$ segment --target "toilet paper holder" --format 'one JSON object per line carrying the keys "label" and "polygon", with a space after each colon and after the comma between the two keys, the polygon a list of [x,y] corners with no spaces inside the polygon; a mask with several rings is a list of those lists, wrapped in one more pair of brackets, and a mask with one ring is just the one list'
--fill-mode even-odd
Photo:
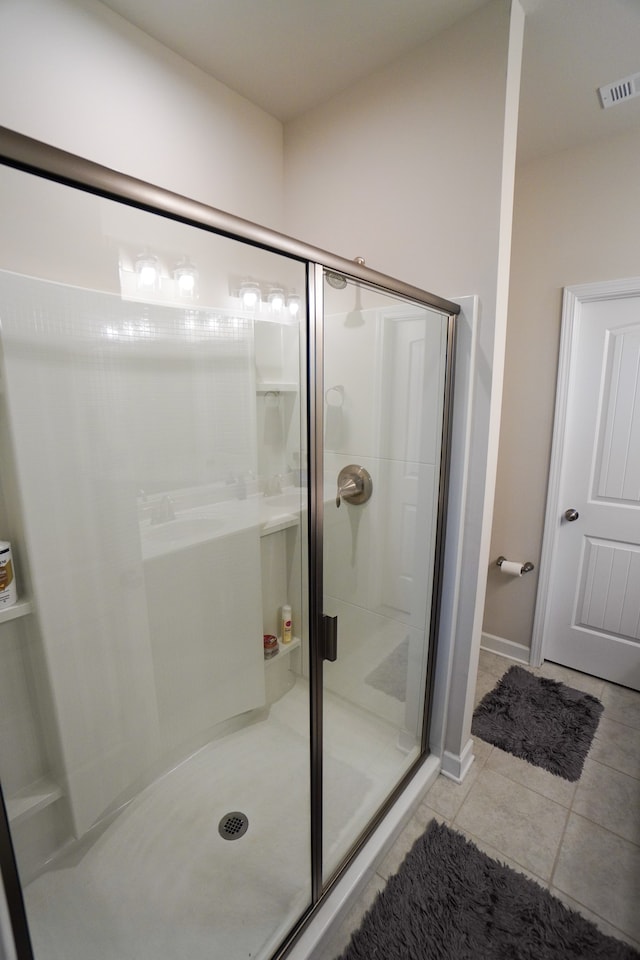
{"label": "toilet paper holder", "polygon": [[[522,566],[521,570],[522,574],[530,572],[534,570],[534,564],[527,560]],[[496,564],[500,568],[507,558],[503,556],[499,556],[497,559]]]}

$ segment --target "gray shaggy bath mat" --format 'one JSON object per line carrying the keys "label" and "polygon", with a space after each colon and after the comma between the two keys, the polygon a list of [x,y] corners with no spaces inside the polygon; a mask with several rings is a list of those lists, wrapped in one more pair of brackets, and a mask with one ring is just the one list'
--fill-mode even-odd
{"label": "gray shaggy bath mat", "polygon": [[578,913],[569,909],[534,881],[488,857],[460,834],[434,820],[414,845],[396,874],[389,879],[339,960],[640,960],[640,954],[627,944],[605,935]]}
{"label": "gray shaggy bath mat", "polygon": [[473,715],[472,733],[496,746],[569,781],[578,781],[603,709],[601,702],[593,696],[550,679],[538,677],[518,666],[512,666],[494,689],[484,696]]}
{"label": "gray shaggy bath mat", "polygon": [[409,638],[407,637],[373,670],[365,678],[365,683],[402,702],[406,702],[406,691],[408,664]]}

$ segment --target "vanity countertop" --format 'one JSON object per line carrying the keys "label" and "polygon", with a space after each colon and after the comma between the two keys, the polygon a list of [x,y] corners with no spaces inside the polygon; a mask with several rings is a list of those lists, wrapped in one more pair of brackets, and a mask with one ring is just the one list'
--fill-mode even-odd
{"label": "vanity countertop", "polygon": [[231,499],[176,511],[172,519],[157,524],[145,519],[140,524],[140,536],[145,561],[212,540],[234,535],[256,527],[260,536],[265,536],[298,524],[302,513],[306,506],[306,489],[294,487],[274,496],[255,495],[242,499]]}

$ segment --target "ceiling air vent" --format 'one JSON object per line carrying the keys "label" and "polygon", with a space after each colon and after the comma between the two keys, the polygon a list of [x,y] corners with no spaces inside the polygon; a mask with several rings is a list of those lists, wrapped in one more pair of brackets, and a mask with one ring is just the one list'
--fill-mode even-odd
{"label": "ceiling air vent", "polygon": [[602,107],[607,108],[640,95],[640,72],[613,83],[600,87],[598,90]]}

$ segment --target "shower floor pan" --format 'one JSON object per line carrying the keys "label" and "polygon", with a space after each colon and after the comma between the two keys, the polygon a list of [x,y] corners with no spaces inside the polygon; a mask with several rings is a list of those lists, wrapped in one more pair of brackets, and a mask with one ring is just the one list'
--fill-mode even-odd
{"label": "shower floor pan", "polygon": [[[308,745],[306,740],[308,697],[305,681],[301,680],[270,710],[267,718],[211,744],[139,794],[89,848],[71,851],[25,888],[25,899],[36,960],[173,960],[177,955],[194,960],[258,960],[269,957],[309,903]],[[397,729],[329,694],[332,700],[329,741],[339,743],[346,723],[355,731],[353,757],[343,742],[339,755],[326,755],[324,768],[330,785],[325,794],[325,852],[329,862],[336,860],[365,825],[362,812],[346,819],[345,809],[368,810],[386,794],[390,769],[398,768]],[[227,811],[241,811],[248,817],[249,827],[240,839],[232,843],[220,836],[218,826]],[[369,757],[362,749],[363,743],[376,744]]]}

